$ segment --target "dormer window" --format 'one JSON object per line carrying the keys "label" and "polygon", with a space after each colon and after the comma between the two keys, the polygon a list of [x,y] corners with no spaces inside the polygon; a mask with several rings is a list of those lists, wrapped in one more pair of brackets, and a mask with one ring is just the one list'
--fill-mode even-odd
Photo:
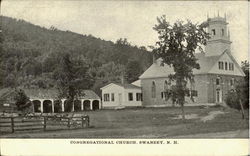
{"label": "dormer window", "polygon": [[228,65],[226,61],[225,64],[225,70],[228,70]]}
{"label": "dormer window", "polygon": [[234,64],[233,63],[229,63],[229,70],[233,71],[234,69]]}
{"label": "dormer window", "polygon": [[221,32],[222,36],[224,36],[224,29],[222,29]]}
{"label": "dormer window", "polygon": [[212,35],[216,35],[216,33],[215,29],[212,29]]}
{"label": "dormer window", "polygon": [[219,61],[218,64],[218,68],[222,70],[224,69],[224,63],[221,61]]}

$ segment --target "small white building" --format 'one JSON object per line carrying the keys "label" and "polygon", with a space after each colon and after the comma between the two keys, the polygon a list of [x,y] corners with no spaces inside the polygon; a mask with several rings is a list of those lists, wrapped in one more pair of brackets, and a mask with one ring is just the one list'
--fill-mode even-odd
{"label": "small white building", "polygon": [[102,92],[102,107],[105,108],[121,108],[126,107],[141,106],[142,104],[142,96],[141,87],[136,86],[132,84],[125,84],[111,83],[101,88]]}

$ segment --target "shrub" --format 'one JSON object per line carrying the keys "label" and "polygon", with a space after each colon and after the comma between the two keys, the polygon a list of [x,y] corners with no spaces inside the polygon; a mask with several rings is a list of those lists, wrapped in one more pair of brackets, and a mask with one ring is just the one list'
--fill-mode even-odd
{"label": "shrub", "polygon": [[232,91],[229,91],[226,98],[226,104],[231,108],[233,108],[239,110],[241,109],[239,102],[239,98],[236,92]]}

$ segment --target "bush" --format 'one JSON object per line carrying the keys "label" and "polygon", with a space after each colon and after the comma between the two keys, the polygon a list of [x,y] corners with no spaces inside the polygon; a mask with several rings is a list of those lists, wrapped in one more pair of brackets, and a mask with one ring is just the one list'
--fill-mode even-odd
{"label": "bush", "polygon": [[17,111],[18,110],[26,112],[29,110],[31,109],[29,108],[33,105],[32,104],[29,99],[29,98],[22,89],[17,89],[19,90],[15,90],[15,94],[14,97],[15,103],[17,107]]}
{"label": "bush", "polygon": [[230,91],[229,91],[226,98],[226,104],[231,108],[233,108],[239,110],[241,109],[239,102],[239,98],[236,92]]}

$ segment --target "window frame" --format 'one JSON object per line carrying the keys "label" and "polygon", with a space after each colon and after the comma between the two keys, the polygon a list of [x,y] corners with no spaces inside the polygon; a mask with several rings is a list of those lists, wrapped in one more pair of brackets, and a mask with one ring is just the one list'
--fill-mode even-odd
{"label": "window frame", "polygon": [[216,34],[216,30],[214,29],[211,30],[213,36],[217,35]]}
{"label": "window frame", "polygon": [[[129,92],[128,95],[128,101],[133,101],[133,93],[131,92]],[[130,96],[131,94],[132,96]]]}
{"label": "window frame", "polygon": [[115,101],[115,98],[114,93],[111,93],[111,101]]}
{"label": "window frame", "polygon": [[136,93],[136,101],[142,101],[142,93]]}
{"label": "window frame", "polygon": [[152,98],[156,98],[156,85],[154,81],[152,81],[151,92],[152,95],[151,96]]}

